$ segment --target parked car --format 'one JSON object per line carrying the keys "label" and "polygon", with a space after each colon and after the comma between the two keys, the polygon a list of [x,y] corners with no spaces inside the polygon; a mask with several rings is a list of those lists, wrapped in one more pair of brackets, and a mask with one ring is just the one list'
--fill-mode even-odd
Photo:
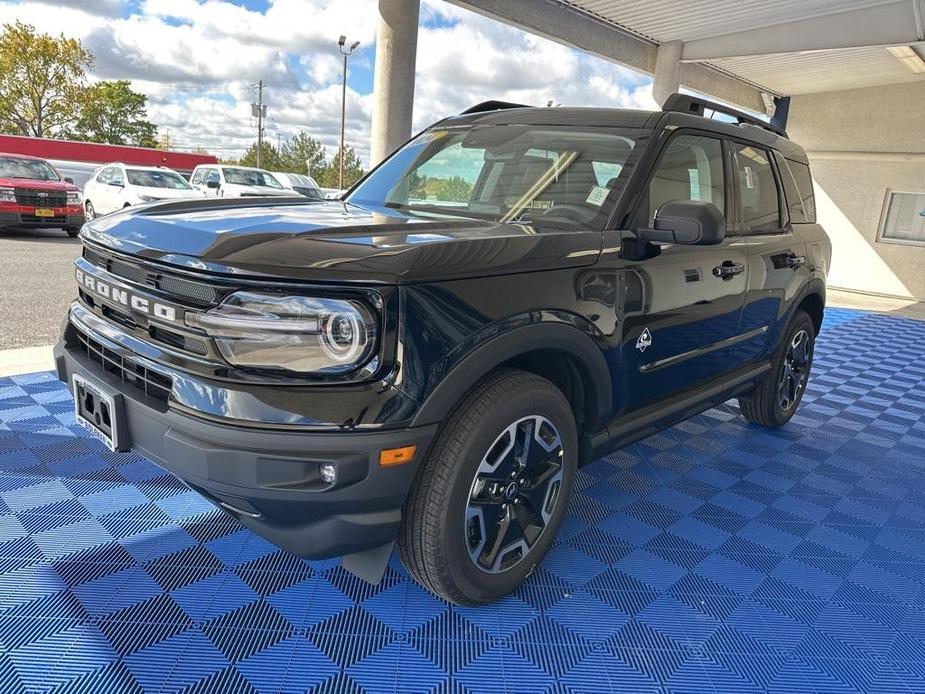
{"label": "parked car", "polygon": [[202,165],[195,168],[189,181],[192,185],[210,197],[246,197],[293,196],[293,190],[285,188],[269,171],[256,168],[239,166]]}
{"label": "parked car", "polygon": [[285,188],[298,194],[313,200],[321,200],[325,199],[324,194],[321,189],[313,178],[307,175],[284,172],[272,172],[272,174],[281,184]]}
{"label": "parked car", "polygon": [[98,168],[84,187],[84,205],[87,218],[91,219],[98,215],[107,214],[131,206],[166,200],[204,197],[203,193],[192,187],[178,172],[162,167],[151,167],[114,163]]}
{"label": "parked car", "polygon": [[[112,450],[133,448],[170,471],[267,540],[305,557],[343,556],[343,567],[368,580],[380,580],[394,545],[419,583],[453,604],[487,603],[517,588],[542,560],[563,520],[578,466],[735,397],[742,418],[773,428],[788,423],[804,395],[822,322],[831,244],[817,220],[806,152],[768,123],[694,97],[674,95],[661,112],[576,108],[542,109],[488,102],[422,132],[364,178],[342,202],[215,200],[155,205],[123,214],[115,223],[87,222],[75,271],[79,292],[55,351],[58,375],[74,390],[77,419]],[[729,113],[737,124],[704,118],[705,109]]]}
{"label": "parked car", "polygon": [[70,179],[63,178],[50,163],[43,159],[25,155],[0,153],[0,227],[57,228],[64,230],[70,237],[76,237],[84,221],[84,216],[80,192]]}

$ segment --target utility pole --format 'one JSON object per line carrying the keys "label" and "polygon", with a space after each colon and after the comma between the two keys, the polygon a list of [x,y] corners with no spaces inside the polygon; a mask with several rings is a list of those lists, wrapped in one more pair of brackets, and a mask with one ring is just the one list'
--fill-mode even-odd
{"label": "utility pole", "polygon": [[345,133],[346,80],[347,78],[347,62],[348,56],[360,45],[359,41],[354,42],[349,48],[345,48],[346,40],[346,36],[342,35],[339,37],[338,46],[343,58],[342,101],[341,125],[340,134],[340,148],[338,156],[339,162],[338,188],[342,190],[344,187],[344,163]]}
{"label": "utility pole", "polygon": [[262,168],[263,151],[262,153],[264,128],[263,125],[266,114],[267,107],[263,103],[263,80],[258,81],[258,99],[256,104],[252,103],[252,115],[257,118],[257,128],[258,132],[257,139],[257,167]]}

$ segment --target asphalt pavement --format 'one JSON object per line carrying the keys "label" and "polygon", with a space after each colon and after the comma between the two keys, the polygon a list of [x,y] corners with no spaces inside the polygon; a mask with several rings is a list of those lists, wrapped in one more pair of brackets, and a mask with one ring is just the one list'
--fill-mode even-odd
{"label": "asphalt pavement", "polygon": [[76,292],[71,266],[73,260],[79,255],[81,246],[79,240],[69,238],[64,231],[55,229],[29,230],[0,229],[0,350],[47,345],[57,340],[61,323]]}

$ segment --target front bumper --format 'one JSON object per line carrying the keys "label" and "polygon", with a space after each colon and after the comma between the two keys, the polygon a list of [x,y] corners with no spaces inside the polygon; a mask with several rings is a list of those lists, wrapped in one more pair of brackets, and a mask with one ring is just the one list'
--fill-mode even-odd
{"label": "front bumper", "polygon": [[[357,554],[392,544],[401,518],[401,510],[417,469],[435,435],[437,426],[357,431],[339,430],[320,432],[295,431],[282,428],[256,428],[212,422],[159,405],[100,366],[62,339],[54,348],[57,376],[71,388],[75,372],[113,393],[123,394],[123,433],[132,448],[181,479],[217,505],[236,516],[246,526],[278,546],[308,559]],[[417,452],[411,463],[394,467],[379,466],[380,450],[416,444]],[[323,484],[319,470],[322,463],[333,463],[337,468],[337,481],[331,486]]]}
{"label": "front bumper", "polygon": [[0,210],[0,227],[7,226],[37,227],[50,228],[79,228],[85,223],[85,217],[81,207],[77,206],[76,208],[53,208],[54,216],[50,217],[36,217],[34,208],[22,208],[15,211]]}

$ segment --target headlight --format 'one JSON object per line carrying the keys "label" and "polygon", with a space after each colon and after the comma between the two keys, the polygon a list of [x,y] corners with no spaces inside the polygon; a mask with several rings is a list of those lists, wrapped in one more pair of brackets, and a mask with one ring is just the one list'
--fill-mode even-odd
{"label": "headlight", "polygon": [[282,369],[304,373],[339,374],[357,369],[369,361],[374,351],[376,339],[376,322],[373,312],[362,302],[354,300],[285,295],[268,295],[245,292],[231,294],[220,306],[200,314],[188,314],[186,321],[189,326],[203,330],[215,341],[223,357],[231,364],[243,367],[266,369]]}
{"label": "headlight", "polygon": [[16,202],[15,193],[15,189],[8,187],[0,187],[0,201],[9,202]]}
{"label": "headlight", "polygon": [[80,191],[67,191],[66,205],[78,205],[82,203],[82,199]]}

